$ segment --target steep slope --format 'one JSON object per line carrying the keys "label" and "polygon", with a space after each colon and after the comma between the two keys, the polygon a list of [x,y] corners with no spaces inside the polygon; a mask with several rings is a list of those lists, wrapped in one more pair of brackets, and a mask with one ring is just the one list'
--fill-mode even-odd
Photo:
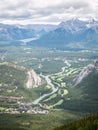
{"label": "steep slope", "polygon": [[56,30],[52,31],[49,32],[44,35],[39,39],[32,43],[33,42],[30,43],[31,45],[34,44],[38,46],[41,46],[53,48],[58,48],[56,47],[60,48],[63,48],[68,42],[69,44],[70,39],[71,41],[72,35],[70,32],[66,32],[68,31],[62,28],[57,28]]}
{"label": "steep slope", "polygon": [[34,42],[31,42],[31,44],[33,44],[46,47],[57,48],[66,48],[64,49],[71,48],[78,48],[82,49],[86,47],[90,47],[88,48],[97,46],[98,36],[97,38],[98,34],[98,24],[97,20],[95,25],[95,21],[92,21],[90,24],[89,21],[83,22],[85,21],[81,21],[77,19],[74,20],[70,20],[65,22],[60,23],[56,29],[49,32],[45,34],[39,39]]}
{"label": "steep slope", "polygon": [[[95,70],[91,72],[88,76],[84,78],[82,82],[75,87],[80,87],[80,89],[82,89],[84,93],[85,97],[89,102],[90,104],[90,99],[93,104],[96,103],[98,103],[98,70]],[[96,107],[98,108],[98,104]]]}
{"label": "steep slope", "polygon": [[98,114],[93,114],[95,115],[92,115],[88,117],[86,117],[83,119],[76,121],[73,122],[68,124],[68,125],[63,126],[59,128],[53,129],[56,130],[97,130],[98,128],[98,122],[97,124],[98,120]]}
{"label": "steep slope", "polygon": [[30,70],[27,72],[28,78],[26,79],[28,79],[26,83],[26,88],[31,88],[38,87],[39,84],[40,86],[41,82],[41,78],[33,71],[35,70]]}
{"label": "steep slope", "polygon": [[[9,41],[13,40],[15,41],[23,39],[34,38],[38,36],[40,36],[41,37],[34,39],[36,40],[31,40],[29,44],[39,46],[47,47],[51,48],[68,49],[81,49],[94,47],[98,46],[97,41],[98,43],[98,21],[93,20],[91,21],[82,21],[78,19],[73,19],[63,22],[61,22],[58,26],[56,25],[28,25],[24,26],[20,25],[8,25],[0,24],[0,40]],[[16,44],[18,44],[17,42]]]}
{"label": "steep slope", "polygon": [[52,31],[50,30],[54,30],[56,29],[56,25],[50,25],[46,24],[48,25],[41,24],[37,25],[38,24],[24,25],[14,25],[0,24],[0,40],[4,41],[11,40],[18,40],[23,39],[32,38],[38,35],[42,35],[46,33],[47,32]]}
{"label": "steep slope", "polygon": [[[24,67],[23,66],[19,66],[15,64],[8,62],[4,62],[0,63],[1,68],[2,66],[11,67],[12,69],[16,69],[16,71],[20,71],[19,70],[24,72],[26,77],[27,77],[26,88],[32,88],[41,84],[41,79],[36,73],[32,68],[32,70],[28,70]],[[23,86],[26,84],[22,84]],[[10,82],[10,81],[9,80],[9,82]]]}
{"label": "steep slope", "polygon": [[14,25],[10,25],[0,24],[0,39],[1,41],[5,41],[9,40],[7,41],[12,40],[18,40],[26,38],[31,38],[35,36],[36,34],[36,32],[32,29],[28,29],[20,27]]}
{"label": "steep slope", "polygon": [[92,113],[93,112],[97,112],[98,110],[98,60],[90,70],[89,67],[87,67],[81,71],[79,75],[78,75],[76,79],[77,79],[75,83],[75,86],[70,88],[69,86],[69,91],[68,95],[65,96],[63,104],[60,106],[61,108],[75,111],[84,112],[88,112]]}
{"label": "steep slope", "polygon": [[71,19],[65,22],[61,22],[58,26],[59,28],[63,28],[68,30],[72,32],[73,33],[77,31],[83,30],[83,29],[87,28],[87,27],[88,22],[86,21],[82,21],[76,18],[72,18],[74,19]]}
{"label": "steep slope", "polygon": [[93,64],[90,64],[87,66],[77,75],[76,76],[73,80],[71,85],[74,86],[72,87],[79,85],[77,84],[81,83],[82,80],[86,77],[92,72],[94,71],[95,67]]}
{"label": "steep slope", "polygon": [[[3,103],[2,104],[1,100],[6,101],[4,100],[9,99],[11,98],[12,100],[14,96],[15,99],[24,100],[31,100],[33,98],[38,98],[35,96],[38,96],[39,98],[39,96],[36,91],[30,91],[30,88],[33,88],[38,86],[41,85],[42,81],[40,77],[35,73],[33,69],[31,70],[26,69],[25,67],[19,66],[15,64],[7,62],[4,62],[0,63],[0,104],[2,107]],[[41,89],[40,86],[38,89]],[[35,89],[37,90],[37,88]],[[4,104],[6,104],[5,102]]]}
{"label": "steep slope", "polygon": [[98,60],[96,60],[96,62],[95,60],[93,64],[90,64],[83,68],[79,74],[77,75],[76,75],[71,84],[71,86],[75,87],[76,86],[80,83],[81,83],[83,79],[87,77],[91,72],[98,71]]}

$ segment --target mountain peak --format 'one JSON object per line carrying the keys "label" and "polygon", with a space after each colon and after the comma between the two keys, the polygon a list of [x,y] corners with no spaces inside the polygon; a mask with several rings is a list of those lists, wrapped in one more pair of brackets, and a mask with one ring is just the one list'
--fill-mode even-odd
{"label": "mountain peak", "polygon": [[85,21],[80,20],[77,18],[73,18],[71,19],[70,19],[66,21],[64,21],[59,24],[59,28],[63,28],[72,32],[73,34],[73,32],[81,30],[85,28],[86,26],[86,25]]}
{"label": "mountain peak", "polygon": [[66,21],[75,22],[81,22],[83,21],[78,18],[74,17],[75,18],[72,18]]}

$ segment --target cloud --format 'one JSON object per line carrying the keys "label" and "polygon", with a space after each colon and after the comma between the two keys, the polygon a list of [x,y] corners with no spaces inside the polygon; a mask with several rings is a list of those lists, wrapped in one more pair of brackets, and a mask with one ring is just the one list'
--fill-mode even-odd
{"label": "cloud", "polygon": [[38,23],[57,23],[73,17],[78,17],[82,19],[85,18],[93,17],[97,18],[98,12],[98,1],[96,0],[89,0],[85,1],[77,0],[55,0],[57,1],[49,0],[14,0],[0,0],[0,22],[7,23],[15,24],[16,23],[21,24]]}

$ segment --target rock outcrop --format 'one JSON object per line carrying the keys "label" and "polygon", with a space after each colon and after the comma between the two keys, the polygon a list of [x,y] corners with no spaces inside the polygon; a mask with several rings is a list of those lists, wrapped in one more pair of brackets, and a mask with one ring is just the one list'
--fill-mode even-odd
{"label": "rock outcrop", "polygon": [[27,77],[26,88],[32,88],[36,87],[41,84],[41,78],[35,73],[33,69],[31,71],[30,69],[27,73]]}
{"label": "rock outcrop", "polygon": [[83,69],[73,80],[71,84],[71,86],[75,87],[76,86],[86,77],[97,68],[96,67],[95,65],[96,64],[97,66],[97,62],[95,64],[94,64],[90,64]]}
{"label": "rock outcrop", "polygon": [[27,82],[25,84],[26,88],[32,88],[36,87],[41,84],[42,80],[41,81],[40,75],[39,77],[33,69],[29,70],[22,66],[20,66],[16,64],[8,62],[3,62],[1,63],[0,64],[0,65],[4,65],[14,68],[18,70],[25,71],[27,74]]}
{"label": "rock outcrop", "polygon": [[94,63],[96,69],[98,70],[98,61],[97,59]]}

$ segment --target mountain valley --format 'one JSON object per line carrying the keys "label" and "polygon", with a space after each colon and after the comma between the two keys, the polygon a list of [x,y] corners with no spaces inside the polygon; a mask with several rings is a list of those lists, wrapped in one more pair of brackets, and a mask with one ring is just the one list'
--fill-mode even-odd
{"label": "mountain valley", "polygon": [[[75,120],[82,118],[86,115],[98,112],[98,45],[97,41],[98,27],[98,21],[94,20],[88,21],[82,21],[78,19],[72,19],[67,21],[63,22],[58,25],[29,25],[25,26],[19,25],[8,25],[0,24],[0,87],[0,118],[0,128],[2,127],[7,130],[8,129],[38,130],[52,130],[57,127],[59,127]],[[47,126],[50,124],[49,128]]]}

